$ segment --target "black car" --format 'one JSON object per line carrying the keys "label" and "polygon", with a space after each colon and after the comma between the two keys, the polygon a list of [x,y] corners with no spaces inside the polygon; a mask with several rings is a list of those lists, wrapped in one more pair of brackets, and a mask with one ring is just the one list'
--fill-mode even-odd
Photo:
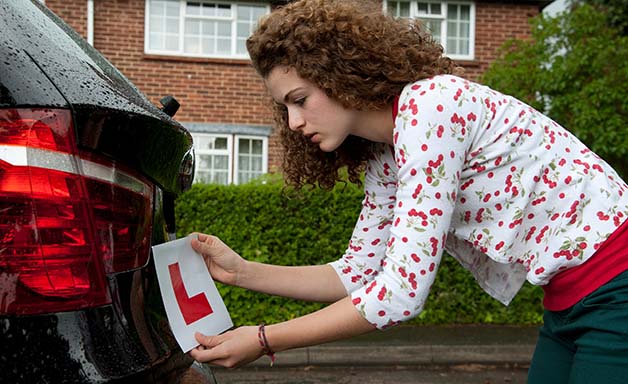
{"label": "black car", "polygon": [[0,383],[168,382],[214,383],[210,369],[195,362],[179,348],[168,325],[151,256],[151,246],[174,238],[174,198],[191,185],[193,171],[192,140],[190,134],[171,117],[179,106],[171,98],[159,109],[100,54],[60,19],[37,1],[0,1]]}

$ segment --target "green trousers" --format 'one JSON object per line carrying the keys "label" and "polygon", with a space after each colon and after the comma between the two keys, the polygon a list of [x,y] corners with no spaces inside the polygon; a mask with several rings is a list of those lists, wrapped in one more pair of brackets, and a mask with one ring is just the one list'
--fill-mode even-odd
{"label": "green trousers", "polygon": [[544,311],[544,324],[541,328],[528,376],[528,384],[628,384],[628,271],[625,271],[568,309],[556,312]]}

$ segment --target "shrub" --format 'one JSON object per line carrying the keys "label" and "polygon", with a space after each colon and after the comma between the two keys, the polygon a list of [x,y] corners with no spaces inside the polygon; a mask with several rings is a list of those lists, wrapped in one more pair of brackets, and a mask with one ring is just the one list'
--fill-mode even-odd
{"label": "shrub", "polygon": [[[280,265],[301,265],[322,264],[335,260],[344,253],[360,210],[363,193],[361,189],[351,184],[338,186],[330,192],[314,189],[294,193],[284,192],[282,183],[271,180],[265,184],[260,183],[235,186],[203,185],[197,184],[177,200],[176,211],[179,237],[196,231],[216,235],[246,259]],[[451,256],[445,256],[425,309],[412,323],[424,324],[483,323],[521,324],[536,324],[542,321],[541,289],[527,285],[509,307],[505,307],[482,291],[471,276]],[[217,284],[222,296],[236,326],[264,322],[271,323],[288,320],[322,308],[323,304],[304,302],[266,295],[234,287]]]}

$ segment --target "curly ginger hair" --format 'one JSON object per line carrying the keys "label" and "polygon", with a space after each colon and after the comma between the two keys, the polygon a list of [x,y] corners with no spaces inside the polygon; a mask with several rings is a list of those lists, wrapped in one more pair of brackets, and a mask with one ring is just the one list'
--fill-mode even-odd
{"label": "curly ginger hair", "polygon": [[[408,83],[440,74],[456,73],[457,68],[451,60],[443,55],[443,48],[423,28],[420,21],[409,19],[396,19],[384,14],[379,3],[371,0],[299,0],[278,8],[261,20],[257,28],[246,43],[253,65],[262,78],[266,78],[276,66],[292,67],[300,77],[316,85],[329,97],[338,101],[346,108],[357,110],[380,110],[392,105],[394,99]],[[287,184],[299,188],[310,183],[330,190],[340,178],[339,169],[347,166],[349,181],[359,184],[361,172],[374,149],[373,142],[354,136],[349,136],[338,149],[329,153],[324,152],[300,133],[289,130],[287,111],[284,105],[274,103],[274,119],[280,131],[280,138],[284,151],[282,166]]]}

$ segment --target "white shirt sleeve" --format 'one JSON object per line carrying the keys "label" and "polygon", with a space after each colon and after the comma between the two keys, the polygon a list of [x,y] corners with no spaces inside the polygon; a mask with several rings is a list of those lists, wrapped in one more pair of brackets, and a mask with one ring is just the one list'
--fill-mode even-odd
{"label": "white shirt sleeve", "polygon": [[[373,280],[351,294],[354,305],[366,319],[380,329],[395,325],[419,314],[424,305],[440,263],[455,204],[466,153],[471,141],[467,125],[481,107],[478,103],[460,104],[457,88],[463,87],[463,80],[451,77],[422,80],[406,88],[399,99],[399,112],[395,121],[394,138],[397,184],[392,222],[386,237],[379,238],[381,243],[386,242],[385,256],[381,259],[381,271]],[[460,81],[455,85],[449,81]]]}
{"label": "white shirt sleeve", "polygon": [[357,222],[354,228],[347,250],[341,258],[330,264],[337,272],[348,293],[364,286],[380,272],[382,266],[393,216],[396,188],[396,173],[392,147],[386,145],[381,148],[369,162],[367,166],[364,183],[365,198],[362,202],[362,208]]}

